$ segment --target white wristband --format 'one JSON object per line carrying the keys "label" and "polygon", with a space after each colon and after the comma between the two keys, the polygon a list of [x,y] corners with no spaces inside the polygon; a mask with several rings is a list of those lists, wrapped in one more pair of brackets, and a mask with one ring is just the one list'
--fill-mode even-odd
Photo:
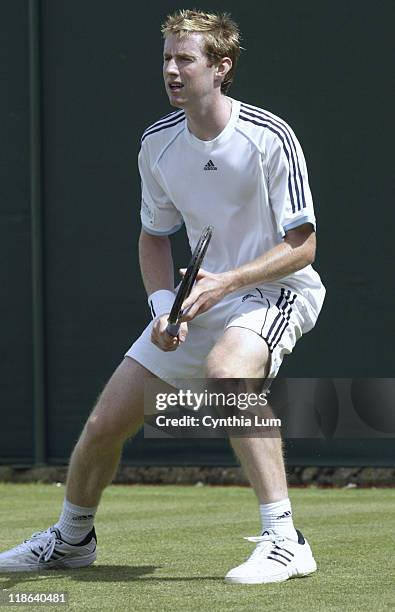
{"label": "white wristband", "polygon": [[161,315],[170,313],[175,297],[173,292],[169,290],[158,290],[150,295],[148,298],[148,302],[151,312],[152,318],[154,319]]}

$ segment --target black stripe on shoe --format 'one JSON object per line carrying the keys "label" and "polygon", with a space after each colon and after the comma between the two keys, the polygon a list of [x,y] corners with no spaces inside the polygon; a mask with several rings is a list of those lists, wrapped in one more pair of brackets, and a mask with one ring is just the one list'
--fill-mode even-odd
{"label": "black stripe on shoe", "polygon": [[92,529],[80,543],[76,544],[70,544],[73,546],[82,546],[86,545],[91,542],[92,539],[94,539],[97,545],[97,538],[94,526]]}
{"label": "black stripe on shoe", "polygon": [[58,539],[70,546],[77,546],[77,547],[86,545],[90,543],[92,539],[94,539],[97,545],[97,538],[94,526],[91,531],[86,535],[82,541],[75,543],[71,543],[66,540],[59,532],[59,537]]}
{"label": "black stripe on shoe", "polygon": [[284,548],[280,547],[276,545],[276,548],[283,551],[287,553],[293,557],[294,557],[294,553],[291,552]]}
{"label": "black stripe on shoe", "polygon": [[291,562],[293,560],[280,553],[274,550],[269,554],[274,554],[280,556],[286,560],[287,562]]}
{"label": "black stripe on shoe", "polygon": [[267,558],[277,562],[280,563],[286,567],[288,565],[282,561],[281,560],[274,557],[271,557],[270,554]]}
{"label": "black stripe on shoe", "polygon": [[305,544],[305,539],[302,533],[297,529],[296,528],[296,532],[298,536],[298,544],[303,545]]}
{"label": "black stripe on shoe", "polygon": [[[60,558],[65,556],[67,554],[61,552],[56,549],[55,548],[49,560],[47,561],[57,560]],[[31,553],[35,555],[38,559],[40,556],[40,554],[34,550],[32,549],[30,549]],[[40,550],[42,551],[41,547]]]}

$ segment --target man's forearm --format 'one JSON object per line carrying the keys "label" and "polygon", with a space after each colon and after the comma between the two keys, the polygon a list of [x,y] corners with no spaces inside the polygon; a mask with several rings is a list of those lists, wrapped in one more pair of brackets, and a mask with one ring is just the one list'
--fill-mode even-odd
{"label": "man's forearm", "polygon": [[143,280],[147,295],[151,295],[154,292],[160,289],[168,289],[173,290],[174,286],[174,273],[173,262],[170,239],[166,236],[153,236],[142,231],[140,235],[139,244],[139,253],[140,267]]}
{"label": "man's forearm", "polygon": [[295,244],[285,241],[277,245],[266,253],[252,261],[238,268],[228,272],[229,292],[235,291],[245,286],[268,283],[285,277],[305,267],[314,261],[315,249],[315,234],[313,233],[301,244]]}

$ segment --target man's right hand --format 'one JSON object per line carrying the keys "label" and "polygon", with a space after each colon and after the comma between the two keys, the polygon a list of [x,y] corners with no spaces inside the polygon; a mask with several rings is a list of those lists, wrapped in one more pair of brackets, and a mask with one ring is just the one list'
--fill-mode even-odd
{"label": "man's right hand", "polygon": [[180,344],[182,344],[186,339],[188,332],[188,326],[186,322],[181,323],[178,335],[175,337],[171,336],[166,330],[168,323],[169,314],[164,314],[154,320],[151,335],[151,340],[160,350],[167,352],[176,350]]}

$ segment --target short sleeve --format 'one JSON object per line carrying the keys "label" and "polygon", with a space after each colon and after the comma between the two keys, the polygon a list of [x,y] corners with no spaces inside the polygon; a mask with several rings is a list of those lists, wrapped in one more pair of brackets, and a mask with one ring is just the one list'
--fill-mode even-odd
{"label": "short sleeve", "polygon": [[147,153],[142,145],[138,158],[138,162],[141,181],[141,210],[140,215],[143,228],[147,233],[155,235],[168,235],[176,232],[183,225],[183,218],[171,201],[160,183],[157,176],[155,177],[152,169],[147,159]]}
{"label": "short sleeve", "polygon": [[284,237],[287,231],[305,223],[311,223],[315,229],[316,224],[311,191],[309,186],[307,169],[305,160],[301,146],[290,128],[285,123],[274,137],[268,155],[268,180],[270,205],[274,214],[279,234]]}

